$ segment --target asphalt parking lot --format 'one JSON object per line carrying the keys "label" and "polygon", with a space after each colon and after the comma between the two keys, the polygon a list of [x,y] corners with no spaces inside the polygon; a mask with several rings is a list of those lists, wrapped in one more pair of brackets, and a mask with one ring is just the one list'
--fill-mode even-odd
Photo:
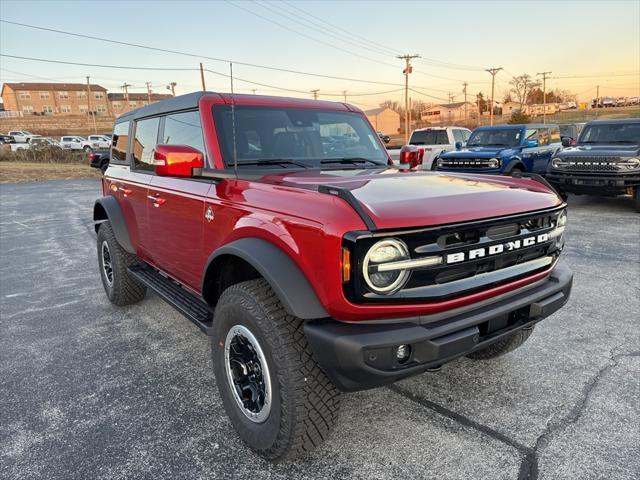
{"label": "asphalt parking lot", "polygon": [[77,180],[0,186],[0,479],[278,478],[599,479],[638,479],[640,475],[640,218],[627,199],[570,198],[568,239],[564,257],[576,274],[570,304],[538,326],[525,346],[502,358],[488,362],[456,361],[436,373],[410,378],[391,387],[344,395],[339,423],[329,440],[313,454],[296,462],[272,465],[253,455],[236,436],[223,411],[212,373],[207,338],[193,325],[150,292],[144,302],[124,309],[112,306],[105,297],[98,274],[91,214],[94,199],[100,194],[98,180]]}

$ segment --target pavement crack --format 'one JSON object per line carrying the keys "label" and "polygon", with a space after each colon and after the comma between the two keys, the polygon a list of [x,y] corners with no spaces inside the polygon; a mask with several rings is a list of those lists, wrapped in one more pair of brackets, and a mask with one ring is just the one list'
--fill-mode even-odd
{"label": "pavement crack", "polygon": [[534,449],[533,449],[522,444],[502,433],[443,406],[416,394],[395,384],[386,387],[391,391],[456,422],[465,427],[473,429],[502,443],[515,449],[521,454],[522,458],[518,479],[523,480],[533,478],[537,478],[531,474],[534,472],[537,477],[537,460]]}
{"label": "pavement crack", "polygon": [[615,355],[614,351],[619,347],[615,347],[610,350],[609,357],[609,362],[601,368],[598,371],[583,388],[581,397],[569,412],[564,417],[553,423],[549,422],[543,432],[538,437],[534,445],[533,449],[529,449],[531,455],[527,455],[523,460],[521,466],[519,480],[534,480],[538,478],[538,453],[548,445],[550,438],[556,433],[563,430],[568,426],[577,422],[585,412],[593,391],[600,380],[610,371],[618,365],[621,358],[640,356],[640,351],[626,353]]}

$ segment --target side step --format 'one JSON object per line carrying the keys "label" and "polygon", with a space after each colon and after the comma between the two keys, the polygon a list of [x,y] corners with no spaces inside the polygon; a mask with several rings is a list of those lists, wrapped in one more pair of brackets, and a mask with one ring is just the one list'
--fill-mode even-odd
{"label": "side step", "polygon": [[210,335],[213,316],[213,312],[209,306],[203,301],[190,292],[183,288],[177,283],[161,274],[151,267],[143,263],[139,263],[128,268],[130,274],[157,294],[200,328],[205,334]]}

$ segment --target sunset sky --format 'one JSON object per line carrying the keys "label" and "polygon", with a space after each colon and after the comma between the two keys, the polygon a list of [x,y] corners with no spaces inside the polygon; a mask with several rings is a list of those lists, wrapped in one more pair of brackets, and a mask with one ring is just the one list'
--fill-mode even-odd
{"label": "sunset sky", "polygon": [[[165,93],[168,82],[176,81],[178,94],[200,89],[198,65],[201,60],[207,69],[228,75],[229,63],[198,57],[203,56],[350,79],[344,80],[317,77],[234,64],[235,91],[310,97],[310,90],[319,89],[321,99],[339,100],[346,89],[348,101],[367,109],[386,99],[402,99],[403,63],[395,54],[420,54],[410,79],[413,100],[438,103],[447,102],[449,92],[459,101],[463,100],[462,83],[467,80],[469,94],[490,93],[490,75],[483,70],[489,67],[504,67],[497,77],[496,98],[502,98],[512,75],[552,71],[547,87],[571,90],[584,100],[594,97],[599,84],[601,96],[640,96],[640,1],[583,1],[489,2],[481,1],[417,2],[224,2],[56,2],[1,1],[0,16],[2,20],[190,53],[195,56],[171,54],[0,23],[0,54],[99,65],[110,67],[66,65],[0,57],[0,77],[2,81],[41,81],[84,82],[85,76],[115,92],[125,81],[133,85],[130,91],[146,91],[144,82],[151,80],[154,92]],[[229,91],[229,80],[225,76],[207,72],[207,90]],[[119,69],[114,66],[194,69],[183,71]],[[241,80],[249,80],[270,86],[252,85]]]}

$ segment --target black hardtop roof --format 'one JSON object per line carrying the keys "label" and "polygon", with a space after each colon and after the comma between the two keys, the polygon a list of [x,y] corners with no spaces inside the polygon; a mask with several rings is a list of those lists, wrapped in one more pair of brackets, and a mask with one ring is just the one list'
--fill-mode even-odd
{"label": "black hardtop roof", "polygon": [[640,117],[636,117],[632,118],[625,118],[619,119],[621,118],[611,119],[593,120],[588,122],[587,125],[591,125],[608,124],[640,123]]}
{"label": "black hardtop roof", "polygon": [[124,113],[116,119],[116,123],[127,121],[150,116],[153,116],[176,111],[197,108],[201,97],[207,95],[215,95],[215,92],[201,91],[174,97],[164,100]]}
{"label": "black hardtop roof", "polygon": [[519,129],[526,128],[545,128],[558,127],[558,124],[542,124],[538,123],[536,124],[533,123],[529,124],[510,124],[492,125],[494,126],[488,125],[480,126],[475,129],[516,129],[521,128]]}

